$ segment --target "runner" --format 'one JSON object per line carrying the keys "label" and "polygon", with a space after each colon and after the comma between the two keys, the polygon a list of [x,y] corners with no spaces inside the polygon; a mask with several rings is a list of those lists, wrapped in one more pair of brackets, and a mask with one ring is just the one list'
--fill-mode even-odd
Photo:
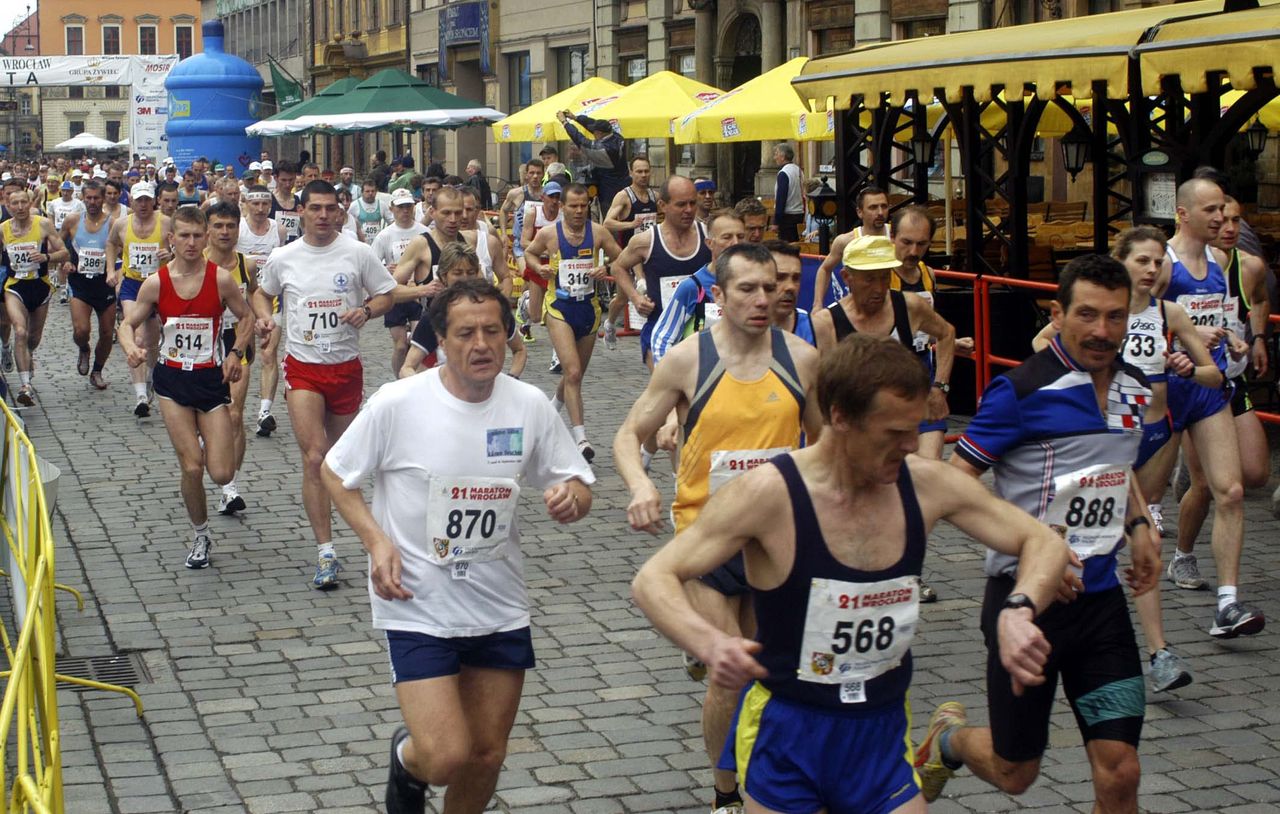
{"label": "runner", "polygon": [[[181,468],[181,493],[193,530],[193,541],[185,562],[187,569],[208,568],[213,541],[209,529],[203,478],[206,469],[213,482],[224,485],[234,477],[234,431],[227,406],[231,399],[228,385],[242,377],[241,361],[252,339],[252,313],[230,274],[203,256],[207,236],[205,215],[196,207],[182,207],[173,219],[175,256],[140,284],[133,304],[118,332],[119,341],[131,367],[146,363],[149,353],[135,341],[135,332],[156,311],[162,323],[162,352],[154,376],[162,416]],[[226,353],[221,338],[221,318],[227,307],[240,321],[232,347]]]}
{"label": "runner", "polygon": [[68,216],[77,213],[83,213],[86,205],[81,200],[74,197],[74,187],[68,180],[60,183],[60,196],[47,204],[47,213],[55,229],[60,232]]}
{"label": "runner", "polygon": [[[91,385],[100,391],[108,387],[102,373],[113,346],[117,305],[116,291],[107,283],[106,246],[112,225],[102,208],[104,200],[102,183],[91,181],[84,184],[82,190],[84,211],[70,214],[63,223],[62,239],[70,251],[69,260],[61,267],[72,294],[71,311],[74,342],[78,349],[77,369],[80,375],[88,375]],[[93,350],[91,370],[89,341],[91,330],[91,314],[97,314],[98,340]]]}
{"label": "runner", "polygon": [[[219,201],[207,210],[208,238],[204,256],[228,273],[246,301],[257,286],[258,267],[256,261],[237,250],[241,220],[239,208],[227,201]],[[230,383],[229,417],[231,421],[234,456],[232,478],[223,486],[218,508],[219,514],[230,515],[246,510],[246,504],[237,487],[236,478],[244,460],[246,439],[244,413],[254,353],[251,342],[241,355],[242,375]],[[221,337],[225,352],[229,354],[237,341],[239,316],[229,308],[223,312]]]}
{"label": "runner", "polygon": [[460,190],[463,201],[463,216],[461,226],[461,232],[465,240],[475,248],[483,278],[497,286],[509,299],[512,289],[512,279],[504,260],[502,244],[498,237],[493,233],[480,205],[480,194],[474,187],[466,186]]}
{"label": "runner", "polygon": [[[272,252],[286,243],[287,237],[285,228],[270,217],[273,196],[263,184],[254,184],[247,189],[243,210],[248,214],[240,223],[236,250],[252,259],[260,271]],[[279,374],[278,353],[280,330],[278,324],[267,343],[261,350],[260,408],[256,420],[256,435],[267,438],[277,427],[277,422],[271,412],[278,385]],[[279,304],[277,300],[274,313],[279,313]]]}
{"label": "runner", "polygon": [[[915,758],[926,801],[933,802],[954,770],[966,764],[977,776],[1010,794],[1022,794],[1036,779],[1047,743],[1059,676],[1085,745],[1095,785],[1095,811],[1136,812],[1140,770],[1137,749],[1146,705],[1141,663],[1123,590],[1117,577],[1117,551],[1127,540],[1132,557],[1127,580],[1136,595],[1152,589],[1159,575],[1159,545],[1131,470],[1141,442],[1143,415],[1152,393],[1143,374],[1117,357],[1128,325],[1130,281],[1124,266],[1111,257],[1088,255],[1072,260],[1061,274],[1051,316],[1060,333],[1048,348],[991,382],[950,463],[975,478],[992,467],[995,492],[1062,532],[1070,542],[1072,565],[1057,591],[1072,601],[1050,605],[1020,589],[1019,557],[988,552],[982,626],[988,644],[987,693],[990,728],[968,727],[963,705],[949,701],[936,709]],[[1045,678],[1030,687],[1015,675],[993,645],[1011,610],[1036,619],[1048,642],[1037,647]]]}
{"label": "runner", "polygon": [[[179,207],[192,206],[199,207],[205,201],[206,193],[196,188],[197,175],[193,170],[189,169],[183,172],[180,187],[178,193],[178,201]],[[218,188],[220,192],[223,187],[223,183],[219,181]]]}
{"label": "runner", "polygon": [[[649,183],[651,176],[651,165],[647,153],[638,153],[633,156],[630,165],[631,184],[615,195],[603,222],[604,226],[614,232],[620,246],[624,248],[635,234],[644,233],[658,224],[658,199]],[[615,349],[617,345],[617,324],[627,304],[625,297],[615,296],[610,299],[607,316],[604,324],[604,336],[607,349]]]}
{"label": "runner", "polygon": [[[124,191],[123,185],[119,181],[98,179],[103,180],[105,200],[104,209],[113,222],[119,221],[130,213],[131,207],[123,204],[120,199]],[[132,204],[133,197],[131,189],[129,198]]]}
{"label": "runner", "polygon": [[814,300],[811,313],[816,314],[824,308],[828,293],[837,300],[847,295],[847,290],[837,271],[840,267],[844,251],[850,241],[865,236],[889,236],[889,202],[887,193],[881,188],[868,185],[858,193],[856,207],[859,225],[847,233],[839,235],[832,240],[828,254],[818,269],[815,281]]}
{"label": "runner", "polygon": [[359,329],[371,319],[390,310],[395,282],[369,246],[339,237],[346,214],[338,207],[336,190],[325,181],[309,182],[302,195],[304,238],[274,251],[259,276],[259,285],[252,295],[260,335],[266,343],[275,324],[271,298],[281,296],[287,331],[287,354],[283,362],[288,410],[303,462],[302,500],[316,540],[318,559],[312,586],[324,590],[337,588],[340,566],[332,541],[330,502],[319,475],[324,456],[353,420],[363,395],[363,372],[359,351]]}
{"label": "runner", "polygon": [[[777,267],[778,297],[773,313],[775,327],[792,333],[811,345],[816,346],[810,313],[797,307],[798,297],[802,279],[802,265],[799,248],[785,241],[774,239],[763,244],[769,251]],[[752,228],[744,224],[749,237]],[[741,213],[742,201],[736,209]]]}
{"label": "runner", "polygon": [[[287,244],[302,236],[301,213],[301,205],[293,190],[297,174],[296,166],[288,162],[282,162],[276,171],[276,184],[274,188],[269,216],[285,228]],[[338,224],[339,230],[343,224]]]}
{"label": "runner", "polygon": [[[735,770],[751,811],[859,813],[925,811],[905,742],[911,726],[907,693],[913,669],[910,648],[918,620],[917,585],[930,529],[945,519],[1000,553],[1023,557],[1017,589],[1039,606],[1049,605],[1066,563],[1065,549],[1055,533],[942,463],[908,455],[916,446],[915,424],[925,416],[929,380],[902,346],[863,335],[848,340],[823,358],[817,391],[825,425],[817,444],[775,458],[722,488],[700,515],[642,567],[633,584],[636,602],[661,632],[708,663],[712,683],[732,698],[745,684],[732,730],[724,742],[719,766]],[[687,591],[701,573],[744,558],[759,630],[753,640],[725,630],[692,603]],[[1015,610],[1001,616],[998,654],[1028,686],[1042,682],[1044,639],[1028,613]]]}
{"label": "runner", "polygon": [[[678,535],[690,527],[711,494],[734,476],[800,444],[802,426],[809,440],[817,439],[823,426],[814,393],[818,354],[798,338],[772,327],[771,313],[776,299],[776,271],[770,252],[755,243],[728,247],[716,260],[714,295],[722,307],[722,319],[694,340],[678,344],[657,367],[614,439],[616,465],[631,494],[627,515],[632,529],[659,533],[663,526],[662,499],[645,468],[641,447],[676,411],[683,438],[683,450],[671,512]],[[686,590],[695,609],[725,634],[752,637],[755,626],[741,557],[688,582]],[[703,709],[703,736],[710,764],[716,767],[729,730],[736,699],[731,688],[709,683]],[[716,810],[740,803],[732,771],[715,772]],[[705,667],[693,659],[686,659],[686,669],[693,678],[705,677]],[[687,211],[691,219],[692,194]]]}
{"label": "runner", "polygon": [[733,207],[743,222],[746,234],[745,241],[755,243],[764,243],[764,236],[769,224],[769,214],[763,204],[756,197],[745,197]]}
{"label": "runner", "polygon": [[707,226],[711,213],[716,207],[716,194],[717,187],[714,180],[706,177],[699,177],[694,179],[697,201],[695,215],[696,220],[703,226]]}
{"label": "runner", "polygon": [[[394,222],[379,233],[372,242],[373,250],[388,271],[394,275],[403,254],[416,237],[427,233],[427,228],[413,219],[414,197],[408,189],[398,189],[390,195]],[[392,365],[394,373],[398,373],[403,364],[408,348],[408,337],[413,325],[421,315],[421,306],[416,302],[407,302],[393,307],[384,319],[384,324],[389,328],[393,343]],[[366,181],[365,194],[372,186]]]}
{"label": "runner", "polygon": [[[361,188],[359,197],[351,203],[348,213],[356,219],[363,242],[372,245],[375,239],[384,226],[397,219],[389,204],[379,198],[376,183],[366,179]],[[414,203],[411,193],[409,204]],[[412,217],[412,208],[409,215]]]}
{"label": "runner", "polygon": [[163,216],[171,218],[178,208],[178,186],[172,182],[162,182],[156,185],[156,208]]}
{"label": "runner", "polygon": [[[301,205],[293,191],[297,176],[296,164],[282,161],[276,171],[275,185],[272,194],[269,217],[284,228],[284,244],[288,244],[298,239],[302,234]],[[279,349],[283,333],[278,323],[266,344],[262,346],[261,363],[263,374],[259,392],[260,403],[257,434],[261,437],[268,437],[278,424],[270,411],[277,393],[279,378]],[[340,232],[347,217],[344,209],[342,223],[337,225],[336,230]],[[264,162],[264,171],[268,168]]]}
{"label": "runner", "polygon": [[[430,316],[446,352],[445,366],[380,387],[347,433],[326,455],[322,476],[336,506],[370,553],[369,587],[374,629],[385,631],[390,652],[392,680],[405,724],[392,735],[385,805],[390,814],[424,812],[428,784],[447,787],[441,804],[451,811],[480,814],[493,794],[520,699],[525,671],[534,666],[527,591],[523,577],[517,514],[521,485],[541,490],[548,517],[564,524],[582,519],[590,509],[592,474],[539,389],[501,375],[505,338],[515,322],[503,295],[489,283],[471,279],[445,289],[433,302]],[[361,484],[373,475],[373,508],[361,497]],[[422,427],[432,427],[435,443],[422,444]]]}
{"label": "runner", "polygon": [[35,390],[32,384],[34,365],[33,356],[41,341],[54,282],[49,273],[50,262],[56,268],[70,257],[61,238],[47,218],[33,214],[31,210],[32,194],[22,189],[10,193],[8,200],[10,218],[0,224],[0,244],[8,259],[9,275],[4,282],[5,308],[12,326],[16,361],[20,379],[20,387],[15,400],[24,407],[35,404]]}
{"label": "runner", "polygon": [[[445,245],[441,251],[435,281],[422,289],[432,296],[447,287],[463,280],[481,278],[479,261],[472,249],[463,243],[452,242]],[[410,340],[410,347],[404,364],[397,377],[404,378],[435,367],[440,363],[439,342],[429,319],[420,319]],[[506,345],[512,352],[512,361],[508,375],[516,379],[520,379],[527,364],[527,351],[523,342],[518,335],[513,321]],[[405,286],[398,286],[398,292]]]}
{"label": "runner", "polygon": [[[1209,633],[1217,639],[1259,633],[1265,625],[1263,613],[1239,601],[1237,588],[1243,539],[1243,495],[1242,474],[1235,424],[1229,411],[1233,392],[1226,379],[1228,356],[1238,357],[1248,352],[1247,343],[1226,332],[1223,305],[1230,291],[1223,269],[1227,258],[1209,245],[1222,227],[1225,202],[1221,188],[1208,180],[1192,179],[1177,187],[1178,231],[1169,242],[1155,294],[1182,305],[1205,340],[1224,378],[1219,389],[1209,389],[1177,377],[1169,381],[1169,405],[1174,432],[1187,428],[1205,473],[1214,503],[1214,520],[1211,536],[1219,583],[1217,610]],[[1194,554],[1178,549],[1168,568],[1168,575],[1179,587],[1198,588],[1202,585]]]}
{"label": "runner", "polygon": [[516,270],[522,273],[523,265],[521,259],[523,255],[523,221],[526,215],[541,199],[541,190],[542,178],[545,167],[540,159],[531,159],[525,164],[524,171],[525,184],[509,190],[499,210],[498,227],[504,244],[513,256]]}
{"label": "runner", "polygon": [[[126,321],[138,307],[136,303],[137,294],[143,282],[171,259],[172,228],[170,218],[154,212],[155,190],[149,183],[141,182],[132,186],[130,198],[134,203],[134,211],[118,219],[113,218],[106,254],[107,285],[116,289]],[[134,416],[145,417],[150,415],[150,379],[157,359],[160,326],[157,317],[148,310],[143,312],[134,341],[148,352],[147,365],[131,365],[129,374],[135,393]],[[109,181],[105,186],[108,200],[111,187]],[[121,266],[115,266],[118,258]]]}
{"label": "runner", "polygon": [[[548,181],[541,188],[541,202],[528,209],[522,221],[521,245],[527,248],[543,228],[561,221],[562,185],[556,181]],[[543,307],[546,297],[547,281],[534,271],[529,264],[529,258],[524,256],[525,263],[522,271],[527,297],[521,302],[528,307],[521,330],[524,341],[533,342],[532,325],[543,323]],[[549,262],[548,258],[538,258],[544,263]]]}
{"label": "runner", "polygon": [[[593,461],[596,452],[586,437],[583,390],[583,379],[595,345],[601,312],[595,287],[609,272],[606,263],[616,260],[621,251],[610,232],[604,226],[589,221],[590,194],[583,184],[570,183],[563,193],[563,221],[542,228],[528,245],[525,257],[528,268],[547,283],[546,315],[548,332],[563,372],[552,403],[558,415],[561,404],[567,407],[574,441],[588,463]],[[549,262],[545,264],[540,259],[549,255]]]}

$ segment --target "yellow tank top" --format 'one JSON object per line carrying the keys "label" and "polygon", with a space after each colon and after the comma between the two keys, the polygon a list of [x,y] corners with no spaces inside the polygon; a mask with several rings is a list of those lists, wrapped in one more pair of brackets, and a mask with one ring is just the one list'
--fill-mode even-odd
{"label": "yellow tank top", "polygon": [[158,254],[162,246],[162,226],[161,217],[158,213],[151,233],[145,236],[139,236],[134,229],[135,218],[131,213],[126,220],[122,262],[122,272],[125,277],[140,281],[159,270]]}
{"label": "yellow tank top", "polygon": [[920,262],[918,266],[921,273],[920,280],[916,283],[910,284],[904,288],[904,283],[895,269],[891,276],[890,285],[891,290],[904,290],[915,293],[926,292],[932,294],[935,289],[935,281],[933,272],[924,262]]}
{"label": "yellow tank top", "polygon": [[47,276],[48,262],[38,263],[30,261],[31,256],[42,252],[43,238],[41,223],[44,218],[33,215],[25,232],[19,235],[14,232],[15,220],[9,219],[0,224],[0,234],[3,238],[4,250],[7,256],[9,268],[13,278],[19,280],[28,280]]}
{"label": "yellow tank top", "polygon": [[728,374],[719,358],[710,331],[703,331],[691,340],[699,343],[698,385],[686,419],[676,495],[672,510],[677,533],[691,525],[712,493],[729,480],[783,452],[799,448],[805,397],[782,331],[773,328],[772,339],[774,362],[764,375],[754,381],[742,381]]}

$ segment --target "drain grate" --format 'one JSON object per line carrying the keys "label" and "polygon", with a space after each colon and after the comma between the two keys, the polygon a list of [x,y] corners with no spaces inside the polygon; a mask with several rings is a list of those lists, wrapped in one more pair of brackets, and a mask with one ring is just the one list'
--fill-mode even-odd
{"label": "drain grate", "polygon": [[[127,687],[134,687],[141,683],[149,683],[151,679],[139,654],[125,654],[127,655],[83,657],[64,657],[58,659],[56,672],[63,675]],[[66,684],[68,688],[77,691],[83,691],[91,688],[76,684]]]}

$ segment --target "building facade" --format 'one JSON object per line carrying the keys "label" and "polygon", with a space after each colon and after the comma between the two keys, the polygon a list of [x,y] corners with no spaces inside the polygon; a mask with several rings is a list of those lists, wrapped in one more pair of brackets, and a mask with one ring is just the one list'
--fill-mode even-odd
{"label": "building facade", "polygon": [[[9,156],[28,157],[39,153],[42,148],[40,94],[37,88],[9,86],[0,97],[0,143],[7,147]],[[39,55],[39,20],[37,12],[28,12],[0,40],[0,54],[11,57],[30,57]]]}
{"label": "building facade", "polygon": [[[75,0],[40,0],[38,12],[40,55],[152,55],[177,54],[183,58],[201,50],[200,0],[171,0],[160,9],[144,0],[109,0],[105,8]],[[127,139],[132,99],[126,86],[66,86],[41,88],[42,142],[48,148],[82,132],[89,132],[112,141]]]}

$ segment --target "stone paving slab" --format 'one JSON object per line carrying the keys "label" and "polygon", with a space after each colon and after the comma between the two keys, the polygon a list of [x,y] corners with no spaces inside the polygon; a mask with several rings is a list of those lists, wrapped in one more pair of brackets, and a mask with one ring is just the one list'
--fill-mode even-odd
{"label": "stone paving slab", "polygon": [[[276,412],[281,428],[270,440],[251,436],[240,483],[250,509],[242,518],[212,517],[214,568],[194,573],[182,567],[189,527],[178,496],[178,471],[160,418],[133,419],[131,393],[118,349],[108,367],[109,391],[93,392],[75,372],[67,308],[54,304],[38,360],[39,405],[23,413],[38,452],[62,468],[54,527],[58,543],[58,579],[86,592],[83,614],[63,595],[58,609],[63,653],[78,656],[141,652],[152,681],[138,686],[147,714],[138,720],[126,698],[64,690],[60,702],[68,812],[372,812],[381,810],[387,739],[400,719],[388,677],[385,646],[370,628],[364,560],[354,536],[336,519],[337,545],[346,566],[342,589],[323,595],[308,588],[314,549],[300,503],[298,454],[281,397]],[[626,493],[612,467],[611,436],[645,379],[635,338],[623,339],[618,353],[598,348],[587,376],[589,434],[598,449],[595,507],[586,521],[563,529],[545,518],[537,501],[524,502],[521,519],[539,665],[530,672],[493,811],[586,813],[706,811],[709,782],[698,726],[702,687],[685,677],[676,648],[655,634],[629,600],[629,578],[660,541],[626,529]],[[1192,662],[1197,682],[1168,698],[1151,698],[1144,732],[1142,808],[1149,811],[1280,811],[1280,678],[1275,671],[1277,633],[1223,643],[1207,637],[1213,594],[1169,590],[1163,595],[1169,639]],[[943,600],[923,609],[913,696],[917,736],[938,700],[961,699],[977,721],[985,720],[984,657],[977,621],[982,584],[980,551],[962,535],[946,526],[934,535],[925,572]],[[933,811],[1090,811],[1093,802],[1088,770],[1069,709],[1059,702],[1041,781],[1016,801],[964,773],[951,783]],[[1249,494],[1242,594],[1277,618],[1280,551],[1266,489]],[[390,378],[388,334],[375,325],[363,336],[368,391]],[[541,330],[525,377],[550,393],[549,343]],[[1202,568],[1213,577],[1205,529]],[[668,472],[659,482],[669,495],[674,485]]]}

